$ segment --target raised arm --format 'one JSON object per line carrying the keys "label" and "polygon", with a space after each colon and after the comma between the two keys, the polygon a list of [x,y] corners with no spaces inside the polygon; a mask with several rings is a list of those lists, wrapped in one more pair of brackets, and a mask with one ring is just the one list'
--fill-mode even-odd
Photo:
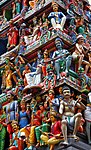
{"label": "raised arm", "polygon": [[64,108],[64,104],[62,100],[60,103],[59,110],[59,112],[62,116]]}

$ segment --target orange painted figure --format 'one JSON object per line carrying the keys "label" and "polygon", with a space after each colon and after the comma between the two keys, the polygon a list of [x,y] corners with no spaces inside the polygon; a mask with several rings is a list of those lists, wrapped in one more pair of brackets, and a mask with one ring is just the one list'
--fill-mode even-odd
{"label": "orange painted figure", "polygon": [[36,2],[37,4],[38,0],[32,0],[34,1],[29,1],[29,4],[32,9],[34,9],[36,6]]}

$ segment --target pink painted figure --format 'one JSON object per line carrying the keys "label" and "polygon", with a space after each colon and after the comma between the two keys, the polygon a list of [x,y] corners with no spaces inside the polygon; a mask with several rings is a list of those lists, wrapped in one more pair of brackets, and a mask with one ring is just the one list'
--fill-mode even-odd
{"label": "pink painted figure", "polygon": [[28,1],[30,0],[23,0],[23,6],[26,7],[28,6]]}
{"label": "pink painted figure", "polygon": [[84,37],[82,35],[78,35],[77,38],[76,45],[75,46],[75,50],[72,55],[74,61],[78,61],[78,68],[80,68],[84,57],[84,50],[83,46],[84,42]]}

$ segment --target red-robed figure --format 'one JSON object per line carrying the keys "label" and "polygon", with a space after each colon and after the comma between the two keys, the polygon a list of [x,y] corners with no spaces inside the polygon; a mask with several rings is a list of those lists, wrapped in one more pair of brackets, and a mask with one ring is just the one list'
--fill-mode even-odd
{"label": "red-robed figure", "polygon": [[7,33],[8,37],[8,43],[7,48],[8,46],[8,50],[14,47],[18,44],[18,39],[19,33],[17,27],[16,29],[16,25],[15,27],[12,19],[9,24],[10,28],[8,34]]}
{"label": "red-robed figure", "polygon": [[61,121],[57,119],[57,113],[55,111],[51,111],[50,113],[51,127],[51,133],[42,132],[42,134],[40,138],[42,139],[40,140],[43,140],[46,144],[50,145],[50,150],[54,150],[55,143],[56,144],[60,143],[59,142],[63,140],[63,138],[61,136],[62,132]]}

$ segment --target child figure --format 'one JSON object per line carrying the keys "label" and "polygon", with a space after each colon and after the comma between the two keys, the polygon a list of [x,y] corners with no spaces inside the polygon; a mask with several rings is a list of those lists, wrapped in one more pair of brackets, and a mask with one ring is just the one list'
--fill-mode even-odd
{"label": "child figure", "polygon": [[57,144],[63,139],[60,137],[62,132],[60,131],[62,131],[61,126],[61,121],[59,120],[57,120],[57,115],[55,111],[53,111],[50,113],[51,127],[51,133],[42,132],[41,138],[44,142],[50,146],[50,150],[54,150],[55,143],[56,144]]}

